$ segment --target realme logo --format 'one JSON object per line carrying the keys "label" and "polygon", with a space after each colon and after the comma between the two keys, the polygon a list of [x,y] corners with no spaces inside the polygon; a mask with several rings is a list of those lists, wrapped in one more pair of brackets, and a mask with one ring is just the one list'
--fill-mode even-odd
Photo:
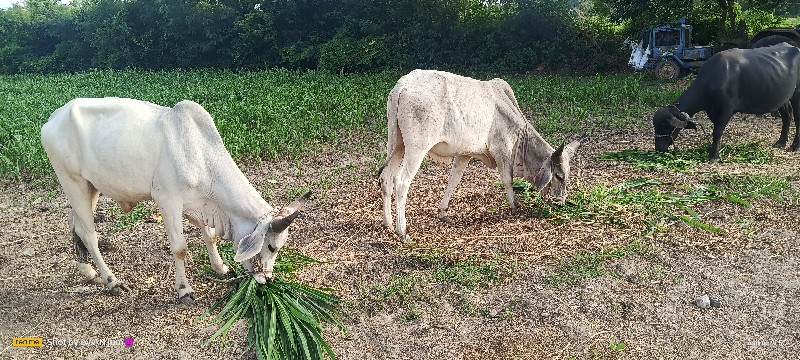
{"label": "realme logo", "polygon": [[42,338],[13,338],[12,341],[12,346],[17,347],[42,347],[43,343]]}

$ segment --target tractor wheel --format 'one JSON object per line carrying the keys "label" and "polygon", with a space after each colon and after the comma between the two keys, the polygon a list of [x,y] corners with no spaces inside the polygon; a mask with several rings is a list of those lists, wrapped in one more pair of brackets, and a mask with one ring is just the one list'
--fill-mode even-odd
{"label": "tractor wheel", "polygon": [[681,69],[675,61],[671,60],[663,60],[657,64],[655,71],[658,77],[664,79],[675,79],[679,77],[681,73]]}

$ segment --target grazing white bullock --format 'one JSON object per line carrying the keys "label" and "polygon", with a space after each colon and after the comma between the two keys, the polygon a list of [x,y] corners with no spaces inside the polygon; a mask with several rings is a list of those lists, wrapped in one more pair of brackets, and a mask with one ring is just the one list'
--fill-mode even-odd
{"label": "grazing white bullock", "polygon": [[[78,98],[57,109],[41,129],[42,144],[72,207],[69,222],[78,259],[78,269],[87,279],[105,283],[114,296],[129,288],[117,279],[104,261],[99,250],[93,215],[100,192],[113,199],[126,211],[130,211],[139,201],[153,199],[159,207],[176,266],[175,288],[181,303],[194,304],[195,296],[186,276],[184,261],[187,251],[182,222],[183,215],[202,229],[212,266],[218,272],[227,272],[216,248],[216,235],[234,240],[235,260],[241,262],[248,272],[253,272],[253,260],[261,269],[252,274],[262,284],[272,277],[273,265],[278,252],[287,240],[289,226],[310,194],[305,195],[280,211],[267,203],[247,180],[227,151],[209,113],[193,101],[183,101],[171,108],[133,99],[115,98]],[[88,262],[87,253],[91,255],[100,272],[100,277]]]}
{"label": "grazing white bullock", "polygon": [[549,194],[563,202],[570,169],[569,164],[580,142],[574,141],[556,150],[547,143],[524,117],[511,88],[504,80],[496,78],[489,81],[482,81],[445,72],[428,70],[415,70],[400,79],[390,93],[387,102],[388,131],[387,148],[387,159],[380,171],[383,202],[383,224],[388,227],[392,225],[391,204],[393,194],[396,198],[397,221],[395,231],[404,240],[406,235],[405,205],[410,185],[426,154],[439,163],[454,161],[445,192],[438,208],[438,217],[446,222],[450,222],[447,212],[450,198],[461,178],[470,158],[478,159],[490,168],[497,168],[511,207],[518,207],[512,187],[512,178],[522,176],[544,195]]}

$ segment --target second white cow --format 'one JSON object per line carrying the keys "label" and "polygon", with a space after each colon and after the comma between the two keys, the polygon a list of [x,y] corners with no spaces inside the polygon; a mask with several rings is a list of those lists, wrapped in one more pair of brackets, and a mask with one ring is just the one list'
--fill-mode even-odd
{"label": "second white cow", "polygon": [[490,168],[497,168],[511,207],[518,207],[512,187],[512,177],[523,177],[544,195],[548,194],[561,201],[565,199],[570,169],[570,161],[581,142],[575,141],[555,149],[547,143],[525,118],[508,83],[498,78],[482,81],[445,72],[428,70],[415,70],[399,79],[387,98],[388,133],[387,146],[387,159],[380,171],[383,205],[383,224],[388,227],[392,225],[391,207],[393,194],[396,199],[397,220],[395,230],[402,240],[406,237],[405,205],[410,185],[426,155],[438,162],[445,163],[455,159],[444,195],[438,207],[438,218],[450,223],[447,211],[451,195],[461,178],[470,158],[478,159]]}
{"label": "second white cow", "polygon": [[[69,220],[78,259],[78,269],[87,279],[105,283],[113,295],[129,288],[116,278],[100,253],[93,215],[100,193],[114,199],[124,211],[130,211],[139,201],[153,199],[159,207],[175,263],[175,288],[181,303],[194,304],[195,296],[186,276],[184,262],[188,249],[183,233],[182,216],[202,228],[212,266],[219,272],[226,272],[213,239],[215,234],[234,240],[235,260],[241,262],[247,271],[254,272],[253,257],[261,268],[252,275],[262,283],[272,276],[274,262],[278,252],[287,240],[289,226],[308,197],[308,193],[286,208],[277,209],[268,204],[252,186],[228,153],[209,113],[198,104],[190,101],[183,101],[171,108],[133,99],[113,98],[88,99],[80,98],[71,101],[55,111],[41,129],[42,144],[72,207]],[[90,254],[100,272],[100,277],[87,261]]]}

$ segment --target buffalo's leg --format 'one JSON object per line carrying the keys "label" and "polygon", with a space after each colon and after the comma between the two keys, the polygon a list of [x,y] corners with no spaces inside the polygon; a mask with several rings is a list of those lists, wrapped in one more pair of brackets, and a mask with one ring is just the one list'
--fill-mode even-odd
{"label": "buffalo's leg", "polygon": [[733,112],[728,110],[719,110],[717,111],[707,112],[714,126],[712,133],[712,144],[709,151],[708,162],[715,162],[719,161],[719,150],[722,136],[729,121],[733,114]]}
{"label": "buffalo's leg", "polygon": [[788,103],[781,106],[778,110],[782,123],[781,132],[779,138],[772,146],[776,148],[781,148],[785,147],[788,139],[789,128],[792,114],[789,103]]}
{"label": "buffalo's leg", "polygon": [[[791,112],[787,111],[787,113],[792,113],[795,127],[795,133],[793,141],[790,147],[790,151],[797,151],[800,146],[800,105],[800,95],[795,95],[791,102],[786,105],[789,108],[791,108]],[[787,134],[788,132],[788,120],[786,120],[785,125]]]}

